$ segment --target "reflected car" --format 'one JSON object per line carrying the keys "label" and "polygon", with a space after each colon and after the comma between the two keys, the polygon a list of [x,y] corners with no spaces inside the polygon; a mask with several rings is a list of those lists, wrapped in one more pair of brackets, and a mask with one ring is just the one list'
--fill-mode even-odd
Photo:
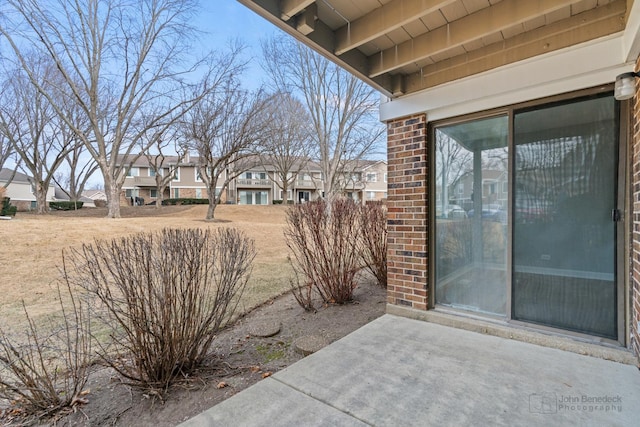
{"label": "reflected car", "polygon": [[[506,222],[507,215],[505,210],[503,210],[501,206],[497,204],[488,204],[482,206],[481,219],[502,222]],[[472,219],[475,215],[474,208],[468,211],[467,216]]]}
{"label": "reflected car", "polygon": [[446,215],[443,215],[442,210],[440,207],[437,208],[436,213],[436,217],[439,218],[454,219],[458,219],[467,218],[467,214],[465,210],[458,205],[452,204],[448,204],[446,211]]}

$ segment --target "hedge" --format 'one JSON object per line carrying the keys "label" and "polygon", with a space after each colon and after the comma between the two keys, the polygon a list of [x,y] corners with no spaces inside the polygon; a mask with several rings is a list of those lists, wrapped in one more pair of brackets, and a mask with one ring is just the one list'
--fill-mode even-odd
{"label": "hedge", "polygon": [[80,201],[53,201],[49,203],[50,209],[67,211],[70,210],[76,210],[82,208],[84,202]]}
{"label": "hedge", "polygon": [[209,204],[208,198],[171,198],[162,200],[162,205],[188,205],[205,204]]}

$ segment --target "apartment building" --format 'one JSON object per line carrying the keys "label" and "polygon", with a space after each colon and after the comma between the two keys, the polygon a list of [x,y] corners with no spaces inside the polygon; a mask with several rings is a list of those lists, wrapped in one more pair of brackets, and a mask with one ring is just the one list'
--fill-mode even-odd
{"label": "apartment building", "polygon": [[[283,185],[274,165],[257,161],[251,162],[241,173],[224,171],[217,190],[221,203],[252,205],[266,205],[287,199],[291,203],[302,203],[315,200],[323,196],[323,176],[319,165],[314,162],[303,162],[301,168],[295,171],[296,177],[288,187],[286,197],[283,189]],[[159,197],[158,191],[160,178],[171,176],[166,185],[162,198],[200,198],[204,199],[208,197],[206,186],[200,175],[198,157],[188,156],[182,159],[175,156],[167,156],[157,171],[146,157],[139,157],[126,168],[126,176],[120,199],[123,205],[154,203]],[[349,165],[348,170],[340,180],[345,196],[360,202],[386,199],[387,164],[383,160],[376,161],[362,160]],[[228,173],[238,175],[231,180],[224,192],[221,186]],[[124,156],[120,161],[125,162]]]}

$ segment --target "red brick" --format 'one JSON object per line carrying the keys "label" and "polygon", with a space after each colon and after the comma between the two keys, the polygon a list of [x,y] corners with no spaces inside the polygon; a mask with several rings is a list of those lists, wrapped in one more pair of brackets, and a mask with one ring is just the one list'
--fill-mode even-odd
{"label": "red brick", "polygon": [[[428,258],[423,255],[427,253],[427,226],[428,210],[426,201],[428,185],[427,130],[425,115],[414,115],[387,123],[388,135],[388,174],[390,183],[399,185],[388,188],[388,198],[389,218],[397,223],[388,225],[389,240],[394,244],[389,246],[388,261],[393,267],[389,269],[387,301],[391,304],[406,306],[421,310],[427,310],[428,295],[426,279],[428,275]],[[416,252],[422,255],[416,257]]]}

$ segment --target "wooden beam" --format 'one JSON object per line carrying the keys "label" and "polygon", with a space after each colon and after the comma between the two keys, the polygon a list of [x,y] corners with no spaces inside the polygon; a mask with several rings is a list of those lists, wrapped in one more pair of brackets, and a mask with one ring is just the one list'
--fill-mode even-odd
{"label": "wooden beam", "polygon": [[317,15],[317,5],[314,3],[305,9],[303,13],[298,16],[296,26],[297,30],[303,34],[303,35],[307,35],[314,31],[315,27],[315,22]]}
{"label": "wooden beam", "polygon": [[430,32],[426,33],[392,48],[387,49],[371,56],[369,62],[370,72],[369,76],[374,77],[424,59],[434,55],[492,34],[498,31],[554,11],[574,3],[577,0],[540,0],[536,1],[504,0],[488,8],[482,9],[478,11]]}
{"label": "wooden beam", "polygon": [[455,57],[426,67],[420,72],[405,76],[405,87],[406,93],[412,93],[448,82],[491,70],[512,63],[609,35],[624,30],[624,19],[626,7],[625,0],[617,0],[612,3],[603,6],[528,32],[517,35],[502,42],[493,44],[466,54]]}
{"label": "wooden beam", "polygon": [[281,0],[281,20],[287,21],[296,15],[304,9],[315,2],[315,0]]}
{"label": "wooden beam", "polygon": [[369,13],[354,21],[340,28],[336,32],[336,55],[340,55],[347,51],[355,48],[374,39],[433,12],[449,4],[453,3],[458,0],[395,0],[375,9]]}

